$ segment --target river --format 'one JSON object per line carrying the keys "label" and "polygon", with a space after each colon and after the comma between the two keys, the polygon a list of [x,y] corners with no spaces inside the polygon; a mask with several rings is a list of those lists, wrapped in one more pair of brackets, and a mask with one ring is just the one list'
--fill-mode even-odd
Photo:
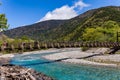
{"label": "river", "polygon": [[120,80],[120,69],[116,68],[101,67],[97,66],[86,65],[76,64],[66,63],[53,61],[47,60],[41,57],[44,55],[53,54],[55,54],[51,52],[49,53],[45,53],[41,54],[37,53],[24,55],[20,54],[15,56],[11,61],[11,64],[20,65],[25,67],[34,69],[39,72],[41,72],[51,77],[52,77],[57,80]]}

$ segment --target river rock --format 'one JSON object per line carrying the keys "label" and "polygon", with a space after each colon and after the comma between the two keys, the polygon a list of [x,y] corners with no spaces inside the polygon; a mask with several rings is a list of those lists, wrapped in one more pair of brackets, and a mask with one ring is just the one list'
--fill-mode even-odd
{"label": "river rock", "polygon": [[0,80],[54,80],[50,77],[49,77],[42,73],[38,72],[37,72],[34,70],[29,68],[25,68],[20,66],[17,66],[9,64],[5,64],[5,65],[0,66]]}

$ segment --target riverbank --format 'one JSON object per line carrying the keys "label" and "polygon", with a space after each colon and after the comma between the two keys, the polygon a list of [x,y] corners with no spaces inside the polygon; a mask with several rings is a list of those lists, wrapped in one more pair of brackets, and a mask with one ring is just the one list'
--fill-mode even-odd
{"label": "riverbank", "polygon": [[[105,52],[109,50],[109,48],[91,48],[88,50],[83,52],[80,48],[64,48],[58,49],[52,48],[54,49],[50,49],[37,51],[27,52],[22,53],[18,53],[24,55],[33,54],[42,54],[46,53],[44,54],[48,53],[47,55],[43,56],[42,57],[49,60],[56,61],[69,62],[67,63],[79,64],[92,65],[103,66],[116,67],[120,67],[120,54],[108,55],[110,54],[104,54]],[[11,58],[12,58],[17,54],[19,54],[17,53],[13,53],[15,54],[11,54],[1,55],[0,58],[0,64],[8,64]],[[48,54],[50,53],[55,53],[53,54]]]}
{"label": "riverbank", "polygon": [[56,49],[52,48],[54,49],[41,50],[37,51],[26,52],[12,53],[8,54],[4,54],[0,53],[0,65],[5,64],[9,64],[9,63],[11,59],[11,58],[15,57],[15,55],[21,54],[22,55],[35,54],[36,54],[40,53],[38,54],[47,53],[52,52],[50,53],[55,52],[58,50]]}
{"label": "riverbank", "polygon": [[6,64],[8,65],[4,65],[0,66],[0,80],[54,80],[50,77],[49,77],[42,73],[39,73],[35,71],[30,68],[27,68],[29,69],[20,66],[10,65]]}
{"label": "riverbank", "polygon": [[11,59],[12,58],[16,55],[12,54],[1,54],[0,57],[0,65],[5,64],[9,64],[9,63]]}
{"label": "riverbank", "polygon": [[[59,61],[71,63],[76,64],[93,65],[96,66],[101,66],[116,67],[120,67],[120,57],[119,59],[120,55],[120,54],[108,55],[110,54],[104,54],[105,52],[109,50],[109,48],[92,48],[84,52],[79,48],[70,48],[73,50],[66,52],[62,52],[54,54],[50,54],[50,55],[43,56],[43,58],[50,60],[55,60],[55,61],[59,60]],[[75,50],[76,49],[78,50]]]}

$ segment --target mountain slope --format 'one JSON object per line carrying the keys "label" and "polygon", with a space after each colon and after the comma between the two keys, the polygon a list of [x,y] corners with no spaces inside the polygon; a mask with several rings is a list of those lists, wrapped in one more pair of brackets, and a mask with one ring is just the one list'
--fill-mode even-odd
{"label": "mountain slope", "polygon": [[63,37],[64,41],[66,38],[66,41],[68,37],[69,38],[68,41],[70,41],[71,39],[71,41],[75,40],[80,41],[78,40],[83,40],[83,36],[82,38],[83,32],[85,32],[85,29],[88,28],[93,28],[102,27],[103,28],[111,26],[109,24],[105,26],[105,24],[111,21],[115,22],[113,23],[115,24],[119,26],[120,26],[120,7],[108,6],[110,7],[105,7],[94,10],[93,14],[84,21],[84,22],[77,26],[77,28],[72,31],[73,32]]}
{"label": "mountain slope", "polygon": [[62,23],[66,22],[66,20],[49,20],[51,21],[46,21],[40,22],[30,25],[24,26],[9,30],[5,31],[4,34],[12,38],[19,38],[25,36],[27,36],[32,39],[36,39],[43,40],[47,38],[44,36],[44,32],[45,33],[50,30],[60,26]]}
{"label": "mountain slope", "polygon": [[[115,40],[115,33],[120,30],[120,7],[112,6],[107,6],[109,7],[104,7],[96,9],[90,10],[76,17],[69,20],[55,20],[42,22],[35,24],[27,26],[25,26],[18,28],[10,30],[9,30],[3,33],[10,37],[14,38],[18,36],[19,37],[26,35],[27,36],[33,39],[43,41],[91,41],[95,40],[104,41],[106,40],[113,41]],[[97,35],[92,35],[95,33]]]}

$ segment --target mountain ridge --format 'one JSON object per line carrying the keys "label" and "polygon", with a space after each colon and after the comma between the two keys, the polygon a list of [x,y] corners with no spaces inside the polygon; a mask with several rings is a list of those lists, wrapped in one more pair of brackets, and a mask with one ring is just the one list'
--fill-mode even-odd
{"label": "mountain ridge", "polygon": [[[103,7],[96,9],[89,10],[85,12],[74,18],[67,20],[53,20],[45,21],[38,23],[26,26],[21,27],[6,31],[6,32],[3,33],[8,36],[13,38],[18,37],[27,36],[33,39],[41,41],[83,41],[88,39],[84,39],[83,35],[87,33],[86,30],[88,28],[103,28],[103,29],[100,30],[103,30],[105,28],[104,24],[107,24],[108,22],[115,23],[119,26],[120,24],[120,7],[118,6],[106,6],[108,7]],[[103,34],[103,32],[99,33],[102,34]],[[105,31],[107,34],[109,33]],[[113,34],[115,33],[111,33],[109,34]],[[19,33],[16,33],[17,32]],[[89,42],[89,39],[88,40]]]}

